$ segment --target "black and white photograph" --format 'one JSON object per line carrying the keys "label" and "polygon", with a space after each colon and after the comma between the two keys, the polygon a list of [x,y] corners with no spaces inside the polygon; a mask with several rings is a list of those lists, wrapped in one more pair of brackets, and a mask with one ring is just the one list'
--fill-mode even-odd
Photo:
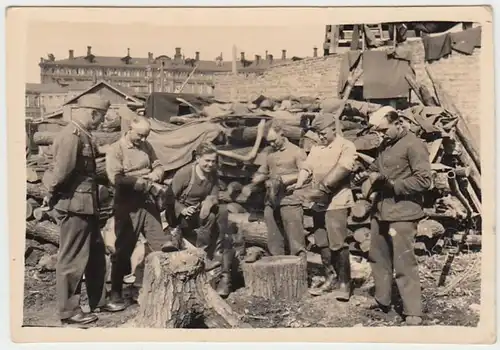
{"label": "black and white photograph", "polygon": [[[43,334],[80,330],[117,329],[131,337],[137,329],[191,329],[194,341],[197,329],[285,329],[306,341],[334,341],[343,332],[352,331],[352,341],[368,341],[387,327],[408,335],[384,340],[426,342],[426,332],[436,331],[433,340],[495,342],[494,154],[493,48],[491,11],[480,7],[420,8],[144,8],[17,8],[7,12],[7,23],[25,27],[26,43],[13,43],[8,80],[24,87],[24,107],[15,112],[17,139],[9,151],[20,165],[9,181],[25,193],[24,201],[10,207],[10,234],[20,241],[11,247],[20,275],[11,275],[19,304],[19,330],[26,339],[30,330]],[[318,339],[304,339],[308,328],[324,334]],[[245,333],[244,339],[257,340],[258,334]],[[23,24],[11,22],[23,12]],[[20,89],[10,94],[20,101]],[[25,162],[20,159],[24,140]]]}

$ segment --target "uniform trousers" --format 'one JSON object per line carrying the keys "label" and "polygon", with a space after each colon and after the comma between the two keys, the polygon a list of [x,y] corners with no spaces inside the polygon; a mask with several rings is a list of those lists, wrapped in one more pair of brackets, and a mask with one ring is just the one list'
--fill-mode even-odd
{"label": "uniform trousers", "polygon": [[313,219],[315,243],[320,248],[328,248],[333,251],[337,251],[348,245],[345,242],[348,234],[347,225],[348,209],[334,209],[323,212],[313,212]]}
{"label": "uniform trousers", "polygon": [[[417,226],[417,222],[412,221],[406,222],[395,222],[381,221],[375,218],[371,222],[371,243],[369,256],[371,261],[371,266],[375,284],[375,298],[378,303],[387,306],[391,305],[392,295],[393,269],[395,272],[395,278],[398,289],[403,302],[403,313],[407,316],[421,316],[422,310],[421,291],[418,266],[413,247]],[[393,236],[388,232],[392,228]]]}
{"label": "uniform trousers", "polygon": [[305,235],[303,223],[303,209],[301,205],[283,205],[278,208],[274,208],[266,204],[264,211],[264,218],[268,232],[268,249],[272,255],[285,255],[285,248],[288,246],[291,255],[297,255],[301,252],[305,252]]}
{"label": "uniform trousers", "polygon": [[94,215],[79,215],[69,212],[61,214],[58,262],[56,266],[56,290],[59,314],[60,319],[68,319],[81,311],[79,303],[79,293],[83,274],[85,274],[86,289],[91,310],[104,305],[106,293],[105,285],[106,267],[104,241],[100,232],[98,217]]}
{"label": "uniform trousers", "polygon": [[114,211],[115,219],[115,232],[116,236],[115,247],[115,252],[111,255],[112,269],[111,273],[112,293],[112,299],[121,296],[123,285],[123,278],[130,270],[130,260],[137,243],[140,234],[143,233],[147,241],[147,251],[160,251],[168,236],[164,232],[162,227],[160,213],[155,204],[150,199],[136,198],[123,198],[119,202],[115,201]]}

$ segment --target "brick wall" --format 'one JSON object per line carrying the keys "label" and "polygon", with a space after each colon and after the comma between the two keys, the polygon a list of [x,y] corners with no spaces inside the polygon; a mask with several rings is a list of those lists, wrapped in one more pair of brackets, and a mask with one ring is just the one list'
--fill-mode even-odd
{"label": "brick wall", "polygon": [[[231,89],[233,86],[238,100],[250,100],[262,94],[271,97],[279,97],[287,95],[302,96],[312,96],[322,98],[336,96],[337,82],[342,55],[338,54],[326,57],[310,58],[273,67],[262,74],[240,74],[236,77],[230,74],[223,74],[215,76],[215,97],[220,99],[227,100],[231,99]],[[470,56],[454,52],[449,58],[432,63],[433,71],[442,85],[451,96],[459,109],[469,121],[471,130],[474,136],[479,138],[479,131],[480,55],[480,49],[475,49],[474,53]],[[417,80],[423,83],[433,92],[432,86],[424,68],[424,50],[421,40],[413,40],[404,44],[412,48]]]}

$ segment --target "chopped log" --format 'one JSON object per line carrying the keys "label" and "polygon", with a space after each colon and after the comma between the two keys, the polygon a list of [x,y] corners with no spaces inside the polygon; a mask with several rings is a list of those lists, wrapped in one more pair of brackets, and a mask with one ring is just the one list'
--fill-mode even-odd
{"label": "chopped log", "polygon": [[26,183],[27,189],[27,197],[29,197],[40,200],[41,201],[48,193],[48,192],[45,186],[41,183],[34,183],[36,184],[30,183]]}
{"label": "chopped log", "polygon": [[237,203],[233,202],[229,203],[226,206],[229,213],[246,213],[246,211],[244,207]]}
{"label": "chopped log", "polygon": [[40,207],[40,205],[36,200],[32,198],[28,198],[26,201],[26,220],[30,220],[33,216],[34,212],[34,210]]}
{"label": "chopped log", "polygon": [[414,248],[416,255],[423,256],[421,255],[426,255],[428,254],[428,250],[425,244],[426,243],[420,242],[415,242],[414,244]]}
{"label": "chopped log", "polygon": [[363,199],[359,199],[361,200],[356,201],[355,205],[353,206],[351,210],[351,214],[353,221],[364,221],[368,216],[373,205],[370,201]]}
{"label": "chopped log", "polygon": [[361,243],[368,239],[369,241],[371,233],[371,232],[370,228],[366,227],[362,227],[354,231],[353,236],[356,241],[360,243]]}
{"label": "chopped log", "polygon": [[419,222],[417,228],[417,237],[421,237],[424,236],[430,238],[443,235],[445,233],[445,229],[443,225],[435,220],[429,219],[424,219]]}
{"label": "chopped log", "polygon": [[36,170],[31,167],[27,167],[27,171],[26,180],[27,182],[32,183],[37,182],[39,179],[38,175],[36,171]]}
{"label": "chopped log", "polygon": [[267,227],[263,221],[257,221],[251,222],[248,220],[250,215],[249,213],[239,214],[235,214],[229,213],[229,222],[236,224],[239,233],[241,233],[246,244],[251,245],[255,245],[263,248],[267,250]]}
{"label": "chopped log", "polygon": [[40,222],[34,221],[27,221],[26,224],[26,234],[38,240],[54,244],[54,245],[59,246],[59,238],[60,234],[59,229],[57,225],[49,221],[44,221]]}
{"label": "chopped log", "polygon": [[142,288],[138,298],[139,308],[136,318],[130,323],[137,328],[252,328],[240,320],[240,316],[234,312],[231,308],[213,289],[209,284],[204,269],[204,252],[199,249],[190,249],[167,254],[159,252],[154,252],[148,255],[146,259],[145,270]]}
{"label": "chopped log", "polygon": [[479,246],[480,248],[482,241],[482,235],[474,234],[469,234],[465,237],[465,241],[463,241],[464,237],[464,236],[463,232],[462,234],[457,234],[453,235],[453,241],[457,242],[458,243],[462,243],[469,246]]}
{"label": "chopped log", "polygon": [[[121,132],[101,132],[97,131],[92,133],[94,139],[98,146],[100,146],[114,143],[114,142],[118,141],[121,136]],[[37,131],[33,136],[33,141],[36,145],[41,146],[47,146],[52,144],[54,139],[58,132],[42,131]]]}
{"label": "chopped log", "polygon": [[460,141],[471,158],[479,171],[481,170],[481,166],[479,150],[474,141],[475,139],[468,127],[468,123],[458,109],[451,98],[436,79],[431,67],[427,65],[425,68],[435,90],[436,95],[438,98],[440,105],[453,115],[459,118],[459,121],[456,126],[456,131]]}
{"label": "chopped log", "polygon": [[58,254],[53,254],[51,255],[47,254],[41,257],[38,263],[38,266],[41,272],[50,271],[54,271],[56,270],[56,266],[58,259]]}
{"label": "chopped log", "polygon": [[361,243],[360,244],[360,250],[364,253],[368,253],[370,249],[371,242],[369,238]]}
{"label": "chopped log", "polygon": [[243,272],[246,287],[252,296],[262,297],[268,300],[274,300],[279,299],[289,301],[300,300],[307,292],[307,259],[295,256],[271,256],[264,257],[253,263],[243,263],[241,267]]}

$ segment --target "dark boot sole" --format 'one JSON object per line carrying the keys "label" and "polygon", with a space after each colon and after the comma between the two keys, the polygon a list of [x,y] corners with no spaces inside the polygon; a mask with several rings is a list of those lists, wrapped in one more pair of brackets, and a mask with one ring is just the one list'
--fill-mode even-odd
{"label": "dark boot sole", "polygon": [[82,321],[64,320],[63,320],[60,322],[64,325],[86,325],[97,322],[98,321],[98,317],[91,319]]}

